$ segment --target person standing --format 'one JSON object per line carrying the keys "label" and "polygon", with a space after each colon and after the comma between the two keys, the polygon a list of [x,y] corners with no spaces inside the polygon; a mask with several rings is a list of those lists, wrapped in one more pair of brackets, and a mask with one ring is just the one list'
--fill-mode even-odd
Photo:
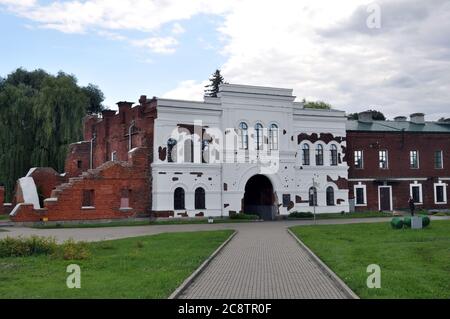
{"label": "person standing", "polygon": [[409,207],[411,212],[411,216],[414,216],[415,205],[414,200],[412,197],[410,197],[408,203],[409,203]]}

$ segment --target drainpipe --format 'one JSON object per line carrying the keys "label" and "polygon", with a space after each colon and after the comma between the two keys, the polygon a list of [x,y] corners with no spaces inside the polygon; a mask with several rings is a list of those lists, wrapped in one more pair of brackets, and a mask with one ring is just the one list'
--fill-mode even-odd
{"label": "drainpipe", "polygon": [[129,140],[128,147],[129,152],[132,148],[132,128],[135,127],[135,121],[132,121],[131,124],[128,129]]}
{"label": "drainpipe", "polygon": [[93,136],[90,141],[90,169],[93,169],[93,143],[96,139],[96,133],[94,133]]}

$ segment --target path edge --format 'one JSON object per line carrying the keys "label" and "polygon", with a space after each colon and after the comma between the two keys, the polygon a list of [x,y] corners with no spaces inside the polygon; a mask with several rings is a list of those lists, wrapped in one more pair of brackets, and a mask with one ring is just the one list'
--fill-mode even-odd
{"label": "path edge", "polygon": [[175,290],[168,298],[169,299],[177,299],[186,289],[203,271],[208,265],[220,252],[234,237],[238,232],[237,230],[234,230],[234,232],[205,260],[189,277],[185,279],[183,283],[177,288]]}
{"label": "path edge", "polygon": [[349,288],[345,282],[341,279],[311,250],[287,227],[287,231],[307,253],[313,260],[332,280],[349,298],[354,299],[360,299],[358,295]]}

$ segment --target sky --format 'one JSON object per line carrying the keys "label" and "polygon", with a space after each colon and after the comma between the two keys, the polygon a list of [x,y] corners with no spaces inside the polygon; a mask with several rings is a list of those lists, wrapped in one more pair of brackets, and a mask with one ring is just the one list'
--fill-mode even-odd
{"label": "sky", "polygon": [[382,0],[378,1],[354,0],[331,1],[319,0],[111,0],[0,0],[0,76],[5,76],[19,67],[30,70],[41,68],[53,73],[60,71],[76,75],[80,85],[93,83],[99,86],[106,96],[105,105],[113,109],[118,101],[137,101],[141,95],[202,101],[204,86],[215,69],[220,68],[226,81],[231,83],[293,88],[297,99],[321,100],[349,113],[376,108],[391,118],[416,112],[424,112],[429,120],[450,116],[450,0]]}

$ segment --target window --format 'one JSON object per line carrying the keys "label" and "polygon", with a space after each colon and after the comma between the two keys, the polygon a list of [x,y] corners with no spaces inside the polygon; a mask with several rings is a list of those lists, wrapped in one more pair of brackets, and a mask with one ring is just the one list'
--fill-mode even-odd
{"label": "window", "polygon": [[90,189],[91,190],[83,190],[82,205],[82,207],[94,207],[94,197],[95,195],[94,190]]}
{"label": "window", "polygon": [[434,186],[434,198],[435,204],[447,204],[447,194],[446,187],[447,189],[447,184],[441,182],[439,183],[435,183]]}
{"label": "window", "polygon": [[354,165],[356,169],[362,169],[363,167],[363,151],[359,150],[354,152]]}
{"label": "window", "polygon": [[316,147],[316,165],[320,166],[323,165],[323,146],[320,144],[319,143]]}
{"label": "window", "polygon": [[258,123],[255,126],[256,142],[257,150],[262,150],[263,148],[263,128],[262,124]]}
{"label": "window", "polygon": [[206,209],[205,200],[205,190],[202,188],[200,187],[195,190],[195,209]]}
{"label": "window", "polygon": [[174,194],[174,210],[186,209],[185,208],[185,192],[183,188],[179,187],[175,189]]}
{"label": "window", "polygon": [[171,138],[169,138],[167,142],[167,158],[169,163],[171,163],[175,161],[176,157],[176,150],[175,145],[176,147],[177,142],[175,139]]}
{"label": "window", "polygon": [[410,196],[413,198],[414,202],[415,203],[419,203],[420,205],[423,201],[422,188],[422,184],[414,183],[415,184],[410,184]]}
{"label": "window", "polygon": [[326,198],[327,206],[334,206],[335,204],[334,195],[334,191],[333,187],[329,186],[326,190]]}
{"label": "window", "polygon": [[440,149],[439,151],[435,151],[434,156],[434,163],[435,169],[443,169],[443,153]]}
{"label": "window", "polygon": [[359,184],[354,186],[355,204],[355,206],[365,206],[367,205],[366,186],[367,185],[363,185]]}
{"label": "window", "polygon": [[419,167],[419,158],[418,151],[414,150],[412,151],[410,151],[410,168],[414,169],[418,169]]}
{"label": "window", "polygon": [[311,187],[309,190],[309,206],[317,206],[317,189],[315,187]]}
{"label": "window", "polygon": [[77,160],[77,168],[81,168],[82,166],[82,161],[81,160]]}
{"label": "window", "polygon": [[239,125],[239,141],[240,149],[248,149],[248,126],[245,122],[241,122]]}
{"label": "window", "polygon": [[388,167],[388,152],[385,150],[380,150],[379,153],[379,168],[382,169],[387,169]]}
{"label": "window", "polygon": [[290,194],[283,194],[282,198],[283,202],[283,207],[288,207],[291,201],[291,197]]}
{"label": "window", "polygon": [[114,150],[111,154],[111,161],[116,161],[117,159],[117,152],[115,151]]}
{"label": "window", "polygon": [[120,208],[130,208],[130,204],[131,190],[129,189],[122,189],[121,192]]}
{"label": "window", "polygon": [[269,136],[270,148],[272,150],[278,150],[278,126],[275,124],[271,124],[269,132]]}
{"label": "window", "polygon": [[330,148],[330,162],[331,166],[337,166],[338,164],[338,150],[336,145],[332,144]]}
{"label": "window", "polygon": [[310,165],[310,149],[309,145],[305,143],[302,147],[302,165]]}

